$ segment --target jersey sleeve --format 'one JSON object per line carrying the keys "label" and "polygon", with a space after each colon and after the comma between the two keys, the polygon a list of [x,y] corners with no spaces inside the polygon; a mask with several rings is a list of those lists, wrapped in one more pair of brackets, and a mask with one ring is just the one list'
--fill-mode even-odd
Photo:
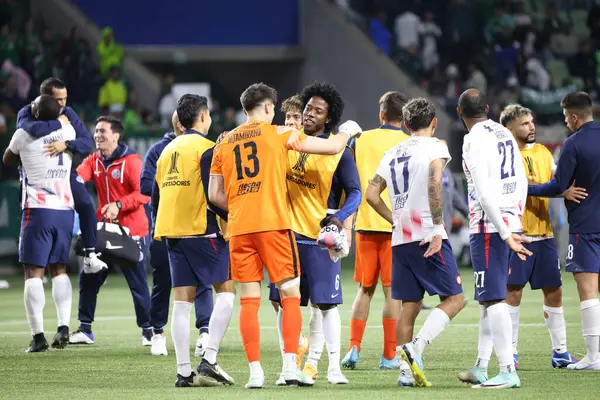
{"label": "jersey sleeve", "polygon": [[[391,177],[391,170],[389,165],[390,161],[390,157],[388,153],[386,153],[383,158],[382,158],[376,171],[376,175],[378,175],[382,177],[386,182],[389,185]],[[368,178],[371,179],[371,177]]]}
{"label": "jersey sleeve", "polygon": [[289,127],[281,126],[277,126],[277,133],[281,139],[284,145],[287,150],[295,150],[300,151],[302,142],[307,139],[307,135],[295,129],[290,129]]}
{"label": "jersey sleeve", "polygon": [[211,164],[210,169],[210,175],[223,175],[222,168],[222,162],[221,157],[222,149],[223,145],[219,144],[215,146],[214,150]]}
{"label": "jersey sleeve", "polygon": [[452,159],[449,153],[449,150],[446,144],[440,141],[435,141],[431,147],[430,152],[430,157],[432,161],[438,159],[446,159],[445,165],[447,165],[450,161]]}
{"label": "jersey sleeve", "polygon": [[20,154],[21,150],[22,150],[26,140],[27,136],[27,135],[23,129],[18,129],[13,135],[9,144],[8,148],[12,153],[16,155]]}

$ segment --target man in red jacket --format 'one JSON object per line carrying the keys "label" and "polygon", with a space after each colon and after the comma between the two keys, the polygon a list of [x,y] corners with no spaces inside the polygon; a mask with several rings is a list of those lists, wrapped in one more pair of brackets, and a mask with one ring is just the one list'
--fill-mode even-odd
{"label": "man in red jacket", "polygon": [[[98,118],[94,136],[96,147],[98,151],[87,157],[77,169],[78,179],[95,182],[98,198],[98,207],[96,215],[99,222],[103,219],[118,220],[123,226],[129,228],[131,236],[137,241],[140,248],[140,258],[136,267],[122,269],[132,294],[138,326],[142,328],[142,345],[150,346],[152,334],[149,315],[150,301],[145,264],[148,248],[147,237],[149,230],[148,219],[143,206],[149,202],[149,197],[140,193],[140,178],[142,166],[142,159],[126,145],[119,142],[123,131],[123,126],[117,118],[103,116]],[[98,291],[107,278],[107,270],[105,269],[95,274],[80,274],[79,280],[80,292],[78,318],[81,326],[70,338],[70,344],[91,344],[95,342],[91,327],[94,317]]]}

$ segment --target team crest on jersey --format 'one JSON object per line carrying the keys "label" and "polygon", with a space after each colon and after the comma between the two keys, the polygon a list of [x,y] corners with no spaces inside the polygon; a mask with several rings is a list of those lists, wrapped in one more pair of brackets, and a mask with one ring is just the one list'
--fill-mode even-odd
{"label": "team crest on jersey", "polygon": [[115,179],[119,179],[121,177],[121,173],[120,170],[116,169],[113,169],[112,173],[111,171],[111,176]]}
{"label": "team crest on jersey", "polygon": [[512,267],[509,267],[508,275],[511,276],[512,274]]}
{"label": "team crest on jersey", "polygon": [[461,275],[457,275],[456,277],[456,281],[458,285],[462,285],[462,280],[460,276]]}

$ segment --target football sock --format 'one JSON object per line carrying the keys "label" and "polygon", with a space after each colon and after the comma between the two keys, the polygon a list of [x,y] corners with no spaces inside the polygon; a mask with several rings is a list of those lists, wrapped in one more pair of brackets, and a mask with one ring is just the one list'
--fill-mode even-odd
{"label": "football sock", "polygon": [[260,361],[260,329],[258,317],[258,313],[260,305],[260,297],[245,297],[240,299],[241,307],[239,321],[240,332],[246,356],[252,368],[252,363],[255,362]]}
{"label": "football sock", "polygon": [[582,301],[580,304],[582,327],[582,332],[587,350],[587,357],[592,361],[597,361],[600,357],[599,351],[600,329],[600,300],[596,299]]}
{"label": "football sock", "polygon": [[24,292],[24,300],[27,318],[32,335],[43,333],[44,329],[43,322],[43,311],[45,304],[45,295],[42,278],[31,278],[26,280],[25,279]]}
{"label": "football sock", "polygon": [[230,323],[235,298],[235,294],[230,292],[222,292],[216,294],[216,298],[212,314],[209,323],[210,334],[208,338],[207,345],[204,356],[207,361],[212,364],[216,363],[216,359],[221,343]]}
{"label": "football sock", "polygon": [[567,339],[566,326],[563,307],[551,307],[544,305],[543,308],[545,322],[550,334],[553,350],[560,354],[567,352]]}
{"label": "football sock", "polygon": [[92,333],[92,324],[90,323],[84,322],[80,322],[79,330],[86,333]]}
{"label": "football sock", "polygon": [[316,367],[320,360],[324,345],[325,342],[323,330],[323,315],[320,309],[314,307],[310,307],[311,315],[309,325],[309,333],[310,337],[309,342],[309,355],[307,361],[307,363]]}
{"label": "football sock", "polygon": [[[383,355],[385,359],[390,360],[394,359],[396,355],[396,319],[383,317],[382,319],[384,342]],[[364,333],[364,327],[363,330]]]}
{"label": "football sock", "polygon": [[507,373],[514,372],[514,364],[511,341],[512,331],[512,323],[507,303],[500,302],[486,308],[489,318],[489,323],[492,334],[493,345],[499,364],[501,373]]}
{"label": "football sock", "polygon": [[439,308],[434,308],[426,319],[416,338],[413,340],[413,344],[418,354],[422,355],[425,349],[431,342],[437,338],[449,323],[450,320],[447,314]]}
{"label": "football sock", "polygon": [[264,377],[264,372],[261,366],[260,361],[254,361],[249,363],[249,365],[250,373],[251,377]]}
{"label": "football sock", "polygon": [[491,328],[489,321],[489,316],[485,306],[480,305],[480,323],[479,328],[478,351],[478,357],[475,366],[480,368],[487,369],[493,348],[493,342]]}
{"label": "football sock", "polygon": [[294,354],[294,361],[298,350],[298,339],[301,333],[302,321],[302,317],[300,307],[300,297],[287,297],[281,300],[281,305],[284,310],[282,320],[282,334],[284,345],[284,350],[286,354]]}
{"label": "football sock", "polygon": [[355,319],[351,319],[350,326],[350,342],[348,350],[350,351],[353,346],[357,346],[357,350],[360,352],[361,348],[361,344],[366,326],[366,321]]}
{"label": "football sock", "polygon": [[280,306],[277,313],[277,327],[279,343],[281,355],[283,356],[285,352],[284,349],[284,345],[282,333],[283,312],[283,308]]}
{"label": "football sock", "polygon": [[338,307],[336,306],[327,310],[321,310],[323,317],[323,331],[329,358],[329,370],[336,370],[340,368],[340,358],[341,336],[341,321]]}
{"label": "football sock", "polygon": [[192,372],[190,360],[190,315],[192,308],[192,303],[181,301],[173,301],[173,307],[171,325],[171,333],[175,349],[177,364],[177,373],[185,377],[189,377]]}
{"label": "football sock", "polygon": [[510,315],[512,324],[512,338],[513,354],[518,354],[518,338],[519,328],[520,310],[520,306],[512,306],[508,305]]}
{"label": "football sock", "polygon": [[58,322],[58,326],[69,326],[72,302],[72,286],[68,275],[64,274],[60,274],[52,279],[52,293],[57,312]]}

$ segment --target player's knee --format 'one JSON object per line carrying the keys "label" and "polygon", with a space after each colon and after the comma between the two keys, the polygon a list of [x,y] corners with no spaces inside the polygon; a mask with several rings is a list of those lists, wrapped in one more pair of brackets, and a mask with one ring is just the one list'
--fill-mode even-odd
{"label": "player's knee", "polygon": [[366,296],[371,297],[374,295],[376,289],[376,285],[367,287],[361,285],[359,289],[361,294]]}
{"label": "player's knee", "polygon": [[555,287],[553,288],[543,288],[544,300],[544,305],[551,307],[562,307],[562,287]]}
{"label": "player's knee", "polygon": [[233,280],[228,280],[221,283],[217,284],[214,285],[215,292],[218,293],[227,292],[236,294],[235,287]]}
{"label": "player's knee", "polygon": [[523,288],[522,286],[512,285],[508,285],[507,288],[507,303],[512,306],[516,307],[520,305],[521,301]]}
{"label": "player's knee", "polygon": [[300,281],[300,277],[294,277],[296,278],[287,279],[283,281],[277,283],[276,285],[280,292],[281,298],[292,297],[300,297],[300,287],[299,289]]}
{"label": "player's knee", "polygon": [[337,307],[337,304],[317,304],[317,307],[322,311],[326,311],[334,308]]}
{"label": "player's knee", "polygon": [[25,279],[39,278],[43,280],[44,276],[45,269],[40,267],[29,265],[25,265],[24,268]]}
{"label": "player's knee", "polygon": [[53,264],[49,266],[49,274],[51,278],[53,278],[59,275],[68,273],[67,272],[67,270],[66,265],[62,264]]}
{"label": "player's knee", "polygon": [[488,301],[482,301],[478,302],[481,303],[479,304],[486,308],[490,307],[494,305],[502,302],[504,300],[492,300]]}

